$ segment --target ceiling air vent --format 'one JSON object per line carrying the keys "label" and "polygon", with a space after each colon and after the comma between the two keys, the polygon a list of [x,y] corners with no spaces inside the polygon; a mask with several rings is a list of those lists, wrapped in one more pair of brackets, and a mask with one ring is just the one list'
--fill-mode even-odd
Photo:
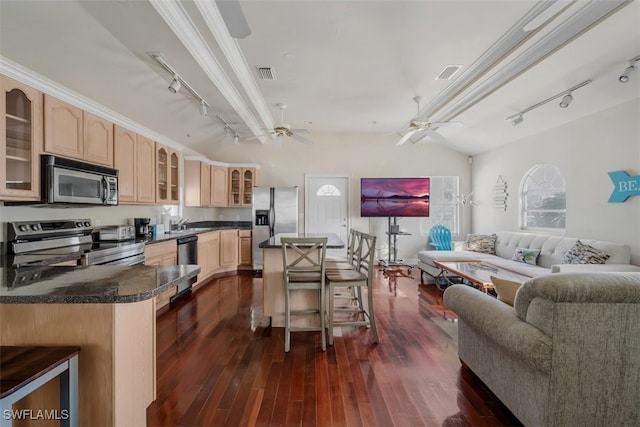
{"label": "ceiling air vent", "polygon": [[462,65],[447,65],[442,71],[436,78],[436,80],[447,80],[453,77],[453,76],[456,72],[462,68]]}
{"label": "ceiling air vent", "polygon": [[257,67],[259,75],[262,80],[276,80],[276,78],[275,73],[271,67]]}

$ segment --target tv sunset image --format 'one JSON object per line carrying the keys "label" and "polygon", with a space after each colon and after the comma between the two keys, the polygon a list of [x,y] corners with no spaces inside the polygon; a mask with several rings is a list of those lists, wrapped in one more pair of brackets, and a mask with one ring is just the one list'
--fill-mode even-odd
{"label": "tv sunset image", "polygon": [[430,182],[429,178],[361,178],[361,217],[429,217]]}

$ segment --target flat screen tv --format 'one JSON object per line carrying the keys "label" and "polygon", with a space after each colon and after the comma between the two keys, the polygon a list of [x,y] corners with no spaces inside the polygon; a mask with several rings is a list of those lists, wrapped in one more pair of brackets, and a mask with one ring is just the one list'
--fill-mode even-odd
{"label": "flat screen tv", "polygon": [[361,217],[429,217],[430,180],[427,176],[418,178],[361,178]]}

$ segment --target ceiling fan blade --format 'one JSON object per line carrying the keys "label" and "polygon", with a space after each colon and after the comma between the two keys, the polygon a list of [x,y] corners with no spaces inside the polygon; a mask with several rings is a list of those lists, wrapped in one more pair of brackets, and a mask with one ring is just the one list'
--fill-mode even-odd
{"label": "ceiling fan blade", "polygon": [[306,129],[289,129],[294,133],[310,133],[310,131]]}
{"label": "ceiling fan blade", "polygon": [[294,134],[290,137],[300,142],[307,144],[313,144],[313,141],[310,140],[306,138],[302,137]]}
{"label": "ceiling fan blade", "polygon": [[438,127],[460,127],[464,126],[462,122],[459,122],[455,121],[457,122],[433,122],[432,121],[431,126]]}
{"label": "ceiling fan blade", "polygon": [[274,146],[277,148],[281,148],[282,146],[283,141],[283,137],[281,136],[279,136],[274,139]]}
{"label": "ceiling fan blade", "polygon": [[399,146],[405,143],[416,131],[414,130],[409,130],[396,144],[396,146]]}
{"label": "ceiling fan blade", "polygon": [[250,140],[257,139],[267,135],[268,135],[272,134],[270,133],[271,132],[267,133],[251,137],[244,139],[248,141]]}
{"label": "ceiling fan blade", "polygon": [[216,4],[231,36],[232,37],[242,39],[252,34],[238,0],[216,0]]}
{"label": "ceiling fan blade", "polygon": [[448,140],[444,137],[438,133],[433,130],[429,129],[425,130],[424,135],[420,137],[420,138],[413,142],[415,144],[417,143],[426,137],[430,137],[433,141],[438,142],[448,142]]}

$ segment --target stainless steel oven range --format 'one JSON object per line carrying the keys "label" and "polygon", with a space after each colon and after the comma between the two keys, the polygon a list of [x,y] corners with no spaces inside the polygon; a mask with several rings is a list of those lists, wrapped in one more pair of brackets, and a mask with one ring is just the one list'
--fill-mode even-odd
{"label": "stainless steel oven range", "polygon": [[123,241],[105,242],[94,242],[92,235],[94,228],[91,219],[72,219],[70,220],[55,220],[11,222],[7,224],[7,233],[9,249],[14,255],[13,267],[18,268],[22,266],[37,265],[41,264],[48,259],[63,258],[67,255],[79,255],[78,265],[144,265],[144,242]]}

